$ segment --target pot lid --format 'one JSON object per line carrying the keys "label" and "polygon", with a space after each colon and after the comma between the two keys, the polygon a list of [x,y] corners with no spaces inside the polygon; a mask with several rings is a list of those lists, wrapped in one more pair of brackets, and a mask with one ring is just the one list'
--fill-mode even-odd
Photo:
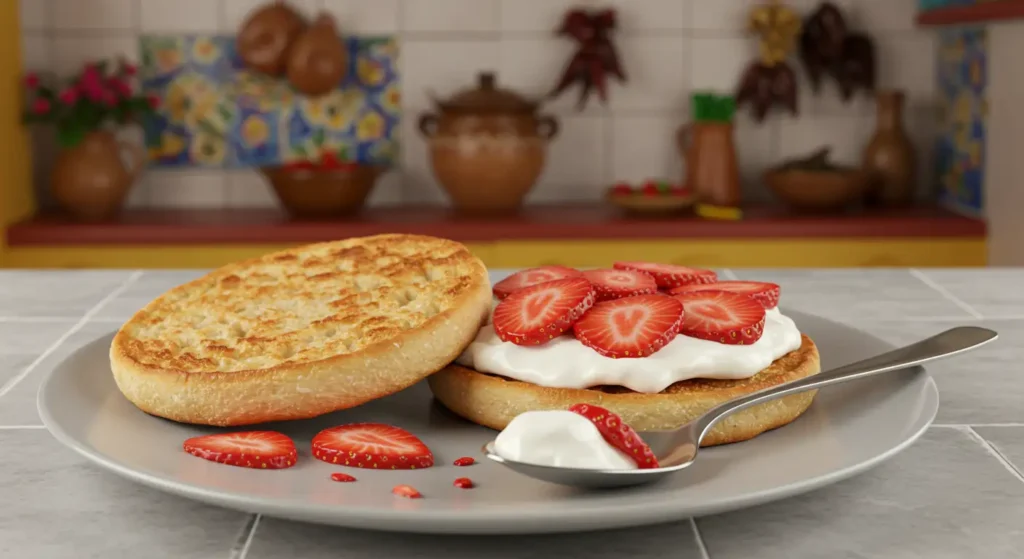
{"label": "pot lid", "polygon": [[477,76],[477,87],[465,88],[446,100],[434,101],[443,112],[474,113],[533,113],[537,108],[538,103],[531,101],[511,90],[498,87],[496,74],[492,72],[480,72]]}

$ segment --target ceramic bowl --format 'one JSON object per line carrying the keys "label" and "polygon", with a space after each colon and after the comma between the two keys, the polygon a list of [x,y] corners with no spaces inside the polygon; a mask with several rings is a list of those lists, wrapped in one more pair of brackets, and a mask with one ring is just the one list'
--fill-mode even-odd
{"label": "ceramic bowl", "polygon": [[260,169],[273,188],[286,211],[296,217],[328,217],[350,214],[360,211],[378,178],[383,172],[385,168],[366,165],[355,165],[346,168],[338,169],[289,169],[277,167]]}
{"label": "ceramic bowl", "polygon": [[772,169],[764,173],[763,181],[781,201],[794,210],[817,212],[834,212],[843,210],[860,201],[863,197],[869,185],[869,174],[856,168],[826,170],[794,169]]}

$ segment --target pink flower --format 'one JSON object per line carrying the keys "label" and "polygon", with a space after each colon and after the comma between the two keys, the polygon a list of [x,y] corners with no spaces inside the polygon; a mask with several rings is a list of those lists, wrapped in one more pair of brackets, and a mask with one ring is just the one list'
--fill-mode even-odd
{"label": "pink flower", "polygon": [[150,106],[154,110],[158,108],[160,104],[160,100],[157,96],[153,95],[148,95],[146,98]]}
{"label": "pink flower", "polygon": [[109,107],[113,107],[117,105],[119,101],[118,97],[113,93],[108,91],[102,93],[102,101],[105,105]]}
{"label": "pink flower", "polygon": [[123,71],[126,76],[133,76],[137,74],[137,66],[126,62],[123,66]]}
{"label": "pink flower", "polygon": [[71,87],[61,92],[59,96],[59,100],[66,105],[72,105],[76,103],[79,97],[78,91],[75,88]]}
{"label": "pink flower", "polygon": [[37,115],[45,115],[49,113],[51,109],[51,103],[46,99],[39,98],[35,100],[32,106],[32,111]]}
{"label": "pink flower", "polygon": [[86,66],[82,74],[81,81],[83,84],[90,85],[100,85],[102,81],[102,77],[98,65],[91,64]]}
{"label": "pink flower", "polygon": [[40,83],[40,79],[37,73],[30,73],[25,76],[24,81],[26,86],[30,89],[35,89],[39,87]]}
{"label": "pink flower", "polygon": [[123,97],[130,97],[132,92],[131,86],[123,80],[117,78],[113,78],[108,81],[108,87],[117,94]]}

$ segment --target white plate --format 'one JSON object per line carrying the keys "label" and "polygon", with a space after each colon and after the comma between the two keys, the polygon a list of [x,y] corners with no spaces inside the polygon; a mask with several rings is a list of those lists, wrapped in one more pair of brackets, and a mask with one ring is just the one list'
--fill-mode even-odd
{"label": "white plate", "polygon": [[[603,492],[577,490],[530,480],[485,460],[478,449],[497,432],[461,421],[434,403],[424,383],[396,395],[356,408],[312,420],[270,426],[293,436],[300,450],[299,465],[287,470],[267,471],[225,466],[192,457],[181,450],[184,439],[217,430],[172,423],[140,412],[118,392],[108,366],[109,335],[80,349],[48,374],[39,391],[38,406],[45,425],[59,440],[102,467],[148,486],[212,504],[278,517],[359,528],[428,533],[535,533],[580,531],[651,524],[736,509],[790,496],[847,478],[892,456],[923,434],[938,410],[938,394],[933,380],[920,368],[823,389],[807,413],[791,424],[750,441],[703,451],[695,465],[656,485]],[[359,421],[382,422],[404,427],[422,438],[435,454],[435,467],[417,471],[345,470],[359,478],[355,483],[331,482],[330,473],[344,470],[311,458],[309,451],[311,437],[326,426]],[[889,345],[861,331],[809,315],[787,312],[819,346],[825,368],[840,365],[892,349]],[[392,496],[391,487],[408,483],[422,492],[425,498],[413,500]],[[454,467],[451,462],[466,454],[483,461],[471,467]],[[479,486],[468,490],[452,487],[454,478],[471,477]]]}

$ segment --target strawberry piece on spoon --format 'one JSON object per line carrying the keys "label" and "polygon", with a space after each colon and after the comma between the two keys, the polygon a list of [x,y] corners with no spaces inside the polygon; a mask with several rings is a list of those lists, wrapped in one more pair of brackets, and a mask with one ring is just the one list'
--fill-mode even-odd
{"label": "strawberry piece on spoon", "polygon": [[658,460],[649,447],[631,427],[622,421],[620,417],[607,409],[591,404],[580,403],[572,406],[568,410],[590,420],[597,428],[601,435],[609,444],[630,457],[637,465],[639,469],[651,469],[659,467]]}

